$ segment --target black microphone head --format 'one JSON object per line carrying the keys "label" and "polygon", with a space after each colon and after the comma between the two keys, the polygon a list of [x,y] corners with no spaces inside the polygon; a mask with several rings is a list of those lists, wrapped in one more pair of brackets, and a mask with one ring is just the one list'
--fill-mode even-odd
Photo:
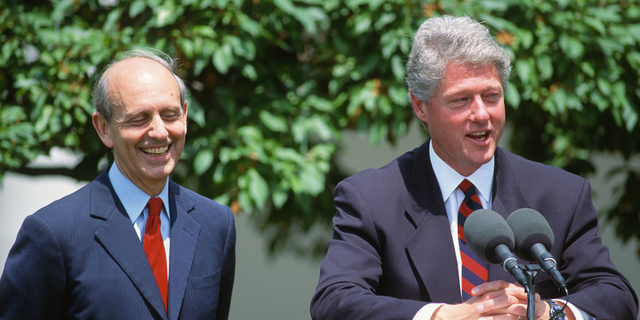
{"label": "black microphone head", "polygon": [[501,215],[494,211],[483,209],[479,209],[470,214],[467,218],[464,225],[464,236],[469,247],[477,257],[486,262],[498,265],[501,261],[495,256],[495,248],[501,244],[507,245],[512,252],[514,249],[514,236],[512,230]]}
{"label": "black microphone head", "polygon": [[554,240],[553,231],[544,216],[535,210],[527,208],[523,208],[515,211],[508,217],[506,221],[512,230],[515,238],[515,254],[524,260],[528,261],[535,262],[535,259],[531,253],[531,247],[537,243],[543,244],[549,252],[553,246]]}

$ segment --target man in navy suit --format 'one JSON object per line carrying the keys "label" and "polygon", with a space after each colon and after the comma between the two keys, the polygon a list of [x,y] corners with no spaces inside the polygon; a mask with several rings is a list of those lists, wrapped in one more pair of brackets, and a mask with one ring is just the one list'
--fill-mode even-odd
{"label": "man in navy suit", "polygon": [[[498,46],[484,26],[467,17],[459,18],[447,16],[427,19],[415,35],[413,47],[407,63],[407,82],[415,115],[429,128],[430,140],[379,169],[366,170],[342,181],[335,189],[334,235],[321,268],[319,283],[311,304],[312,319],[526,319],[527,294],[500,265],[490,264],[478,285],[469,285],[465,271],[479,269],[475,266],[468,267],[469,256],[461,253],[462,241],[458,240],[458,210],[469,195],[465,194],[461,182],[470,181],[477,190],[477,202],[507,218],[511,212],[521,208],[532,208],[543,214],[553,230],[555,243],[551,251],[566,282],[569,294],[565,297],[545,274],[539,274],[538,295],[535,301],[536,319],[637,319],[638,300],[629,283],[610,261],[608,251],[598,236],[597,213],[592,203],[589,183],[582,178],[559,169],[523,159],[497,147],[505,122],[504,96],[510,71],[510,60],[504,49]],[[465,301],[463,292],[470,296]]]}
{"label": "man in navy suit", "polygon": [[[175,73],[175,61],[168,57],[141,51],[132,51],[126,53],[106,69],[95,88],[93,124],[103,143],[113,150],[115,162],[92,182],[72,194],[54,202],[25,219],[7,259],[0,283],[0,319],[228,319],[235,267],[235,227],[233,214],[228,208],[178,185],[168,178],[183,152],[187,127],[186,85]],[[153,243],[155,251],[147,258],[148,249]],[[148,203],[159,203],[153,210]]]}

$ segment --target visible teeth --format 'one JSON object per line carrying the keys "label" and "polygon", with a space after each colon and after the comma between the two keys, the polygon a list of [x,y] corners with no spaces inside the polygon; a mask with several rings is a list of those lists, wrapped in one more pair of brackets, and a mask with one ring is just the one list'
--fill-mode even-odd
{"label": "visible teeth", "polygon": [[161,155],[167,152],[169,146],[164,146],[166,147],[154,148],[150,148],[140,149],[145,153],[151,155],[158,156],[156,155]]}
{"label": "visible teeth", "polygon": [[479,141],[485,141],[487,136],[487,132],[486,131],[484,132],[478,132],[468,135],[478,140]]}

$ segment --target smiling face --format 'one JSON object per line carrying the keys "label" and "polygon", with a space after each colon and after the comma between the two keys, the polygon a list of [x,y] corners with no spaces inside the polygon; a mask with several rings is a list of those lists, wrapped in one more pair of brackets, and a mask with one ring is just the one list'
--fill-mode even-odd
{"label": "smiling face", "polygon": [[101,139],[106,146],[113,149],[115,161],[120,171],[137,186],[151,196],[157,196],[165,186],[166,180],[180,158],[185,143],[187,114],[187,104],[181,105],[179,87],[172,73],[157,62],[144,58],[131,58],[119,62],[110,68],[104,76],[109,78],[108,94],[112,103],[112,119],[109,123],[104,117],[97,113],[93,114],[93,123]]}
{"label": "smiling face", "polygon": [[453,62],[448,65],[444,76],[434,96],[430,98],[430,104],[426,105],[417,97],[411,95],[416,116],[427,124],[434,150],[442,160],[463,176],[469,176],[481,166],[491,160],[503,131],[505,121],[504,92],[499,74],[493,64],[480,67],[475,67],[469,64],[458,64]]}

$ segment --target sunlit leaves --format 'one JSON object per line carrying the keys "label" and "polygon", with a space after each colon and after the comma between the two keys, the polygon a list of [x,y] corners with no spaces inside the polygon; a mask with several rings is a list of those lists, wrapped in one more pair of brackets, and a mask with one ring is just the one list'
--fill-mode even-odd
{"label": "sunlit leaves", "polygon": [[100,5],[88,0],[65,0],[32,5],[14,1],[0,6],[0,173],[25,166],[30,160],[56,146],[84,152],[86,162],[74,170],[89,178],[97,175],[97,164],[92,161],[110,153],[95,135],[91,122],[91,88],[100,72],[117,53],[135,48],[160,50],[180,59],[188,89],[188,133],[184,154],[172,179],[230,206],[237,213],[253,214],[264,228],[276,228],[274,234],[286,234],[296,228],[305,231],[318,222],[328,226],[334,211],[330,197],[334,186],[344,175],[334,161],[343,130],[356,130],[373,144],[402,138],[413,118],[404,83],[405,65],[413,34],[424,19],[442,14],[465,15],[481,20],[512,59],[513,69],[505,98],[516,142],[512,149],[528,158],[561,166],[579,174],[590,171],[589,150],[615,151],[630,156],[640,151],[638,132],[640,57],[640,8],[635,2],[597,1],[475,0],[471,1],[341,0],[168,0],[120,0],[117,5]]}

